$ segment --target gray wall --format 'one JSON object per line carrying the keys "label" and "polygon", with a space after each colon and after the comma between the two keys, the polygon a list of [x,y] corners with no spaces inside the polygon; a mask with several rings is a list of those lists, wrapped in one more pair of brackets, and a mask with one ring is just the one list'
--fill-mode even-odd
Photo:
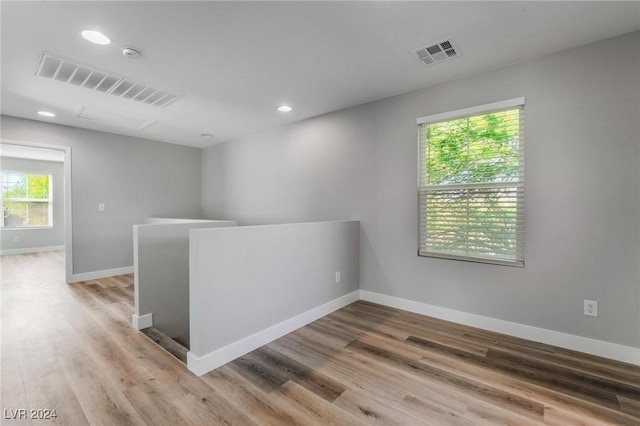
{"label": "gray wall", "polygon": [[[635,347],[640,347],[640,33],[635,33],[324,116],[203,150],[203,211],[208,215],[238,219],[243,224],[356,218],[362,220],[360,288],[443,307]],[[517,268],[417,257],[416,117],[512,98],[526,96],[526,268]],[[583,317],[583,299],[599,300],[600,317]]]}
{"label": "gray wall", "polygon": [[[232,344],[245,345],[241,341],[255,334],[357,290],[359,281],[359,223],[355,221],[336,221],[332,222],[198,229],[190,230],[189,260],[190,292],[189,296],[191,353],[201,358]],[[335,271],[342,273],[340,283],[336,283]]]}
{"label": "gray wall", "polygon": [[360,207],[369,205],[364,200],[372,195],[371,165],[375,163],[376,152],[372,148],[375,132],[374,111],[366,107],[344,111],[294,125],[261,132],[259,136],[235,141],[229,144],[216,145],[203,151],[202,183],[203,187],[203,211],[212,217],[237,220],[242,224],[268,224],[292,222],[357,219],[363,216]]}
{"label": "gray wall", "polygon": [[[200,201],[200,149],[187,147],[17,118],[2,116],[1,121],[3,139],[26,141],[72,147],[73,271],[75,274],[133,266],[132,226],[143,222],[144,218],[151,216],[199,218],[201,214]],[[106,206],[106,212],[98,212],[98,205],[102,201]]]}
{"label": "gray wall", "polygon": [[235,221],[190,221],[182,219],[177,220],[150,218],[142,225],[134,225],[133,231],[135,288],[135,314],[139,316],[153,314],[153,326],[171,338],[179,337],[188,342],[189,338],[189,233],[191,229],[216,227],[237,226]]}
{"label": "gray wall", "polygon": [[[53,223],[51,228],[20,229],[2,229],[0,233],[1,237],[0,246],[2,250],[31,249],[46,247],[64,246],[64,164],[59,162],[43,161],[2,157],[0,161],[1,170],[39,173],[52,175],[52,185]],[[19,237],[19,242],[14,241],[14,237]]]}

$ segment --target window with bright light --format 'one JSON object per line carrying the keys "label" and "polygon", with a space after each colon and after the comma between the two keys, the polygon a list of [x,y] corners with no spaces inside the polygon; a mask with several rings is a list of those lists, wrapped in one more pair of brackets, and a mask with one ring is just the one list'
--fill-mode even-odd
{"label": "window with bright light", "polygon": [[37,174],[2,170],[2,180],[3,228],[29,228],[48,227],[52,226],[52,176],[47,174]]}
{"label": "window with bright light", "polygon": [[524,266],[524,98],[511,100],[422,118],[418,119],[419,133],[419,255],[516,266]]}

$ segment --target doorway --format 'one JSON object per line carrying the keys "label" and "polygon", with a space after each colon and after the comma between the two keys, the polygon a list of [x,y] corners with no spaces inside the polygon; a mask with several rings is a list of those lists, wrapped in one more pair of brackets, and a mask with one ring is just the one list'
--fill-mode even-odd
{"label": "doorway", "polygon": [[[9,188],[25,187],[22,181],[37,182],[44,189],[37,191],[30,191],[24,194],[24,200],[19,199],[19,194],[10,202],[3,202],[3,223],[2,234],[3,240],[2,254],[14,254],[43,251],[48,251],[65,248],[65,282],[72,283],[73,271],[71,189],[71,148],[69,147],[14,140],[0,139],[0,158],[3,174],[3,193],[11,196]],[[49,216],[48,221],[42,211],[48,211]],[[29,219],[29,208],[34,212]],[[15,208],[12,212],[6,211],[9,207]],[[27,239],[26,243],[27,247],[20,243]],[[38,192],[38,196],[31,193]],[[34,213],[38,210],[39,214]]]}

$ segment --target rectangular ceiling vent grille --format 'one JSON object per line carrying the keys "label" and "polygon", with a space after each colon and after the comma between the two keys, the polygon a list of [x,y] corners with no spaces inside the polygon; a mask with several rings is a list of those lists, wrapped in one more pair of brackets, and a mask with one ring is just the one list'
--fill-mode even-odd
{"label": "rectangular ceiling vent grille", "polygon": [[43,54],[36,69],[35,75],[64,83],[93,90],[131,100],[159,107],[166,107],[180,98],[178,95],[143,85],[122,77],[107,72],[76,64],[67,60],[55,57],[47,54]]}
{"label": "rectangular ceiling vent grille", "polygon": [[439,42],[431,44],[416,50],[414,52],[417,58],[425,65],[430,65],[459,57],[461,54],[460,50],[455,46],[451,40],[447,39]]}

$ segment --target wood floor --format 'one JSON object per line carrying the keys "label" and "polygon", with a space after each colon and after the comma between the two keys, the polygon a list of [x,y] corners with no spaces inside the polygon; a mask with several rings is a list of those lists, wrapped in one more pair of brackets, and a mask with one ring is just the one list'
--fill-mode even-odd
{"label": "wood floor", "polygon": [[284,425],[295,424],[324,425],[391,424],[414,425],[543,424],[566,425],[640,424],[640,368],[633,366],[450,323],[359,301],[199,378],[187,371],[186,366],[131,326],[133,291],[131,275],[67,285],[63,279],[62,253],[2,256],[1,313],[2,424],[48,424],[52,421],[10,419],[19,410],[56,410],[55,424],[127,425],[234,424]]}

